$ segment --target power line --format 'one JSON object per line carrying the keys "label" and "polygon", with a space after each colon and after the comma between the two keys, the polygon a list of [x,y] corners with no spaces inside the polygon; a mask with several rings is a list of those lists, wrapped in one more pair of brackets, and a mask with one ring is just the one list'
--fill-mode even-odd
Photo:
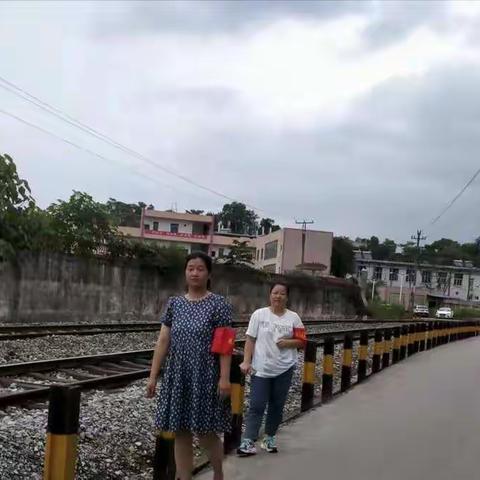
{"label": "power line", "polygon": [[80,145],[41,127],[13,114],[2,109],[0,109],[0,113],[41,132],[58,140],[65,142],[65,143],[100,159],[109,163],[114,164],[119,164],[130,169],[136,175],[146,179],[152,182],[156,185],[160,184],[161,185],[168,188],[172,188],[171,186],[162,183],[128,166],[107,157],[94,151]]}
{"label": "power line", "polygon": [[476,179],[480,173],[480,167],[464,186],[457,194],[441,212],[440,214],[431,221],[431,225],[433,225],[438,222],[438,221],[454,204],[463,194],[468,188]]}
{"label": "power line", "polygon": [[[196,187],[227,200],[235,202],[238,200],[197,182],[158,163],[130,148],[125,146],[108,136],[83,123],[59,109],[47,103],[11,82],[0,76],[0,81],[6,85],[0,84],[1,88],[31,103],[50,114],[98,139],[103,141],[116,148],[162,171],[178,178]],[[249,208],[260,211],[264,211],[254,206],[246,204]]]}

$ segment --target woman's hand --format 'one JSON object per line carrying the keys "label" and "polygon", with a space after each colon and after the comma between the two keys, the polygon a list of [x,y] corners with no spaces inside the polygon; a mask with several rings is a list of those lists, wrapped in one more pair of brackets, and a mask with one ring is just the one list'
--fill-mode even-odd
{"label": "woman's hand", "polygon": [[280,339],[276,344],[278,348],[283,349],[287,348],[291,348],[290,339]]}
{"label": "woman's hand", "polygon": [[149,398],[153,398],[155,395],[156,388],[157,382],[156,380],[152,379],[149,378],[146,389],[146,397]]}
{"label": "woman's hand", "polygon": [[226,398],[230,396],[231,392],[231,384],[229,380],[220,378],[218,386],[218,391],[219,395],[223,398]]}
{"label": "woman's hand", "polygon": [[251,374],[252,370],[252,366],[251,363],[245,361],[241,363],[239,367],[242,373],[245,375]]}

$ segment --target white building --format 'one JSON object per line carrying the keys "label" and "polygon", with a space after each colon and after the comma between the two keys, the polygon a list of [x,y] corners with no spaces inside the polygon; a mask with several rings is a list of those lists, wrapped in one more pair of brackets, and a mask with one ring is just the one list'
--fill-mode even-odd
{"label": "white building", "polygon": [[471,262],[458,260],[451,266],[420,263],[417,270],[414,263],[376,260],[372,259],[371,252],[365,251],[355,251],[355,266],[357,277],[361,277],[363,271],[368,281],[377,283],[377,290],[383,302],[409,305],[411,292],[415,292],[414,303],[433,306],[441,304],[480,304],[480,269],[473,266]]}

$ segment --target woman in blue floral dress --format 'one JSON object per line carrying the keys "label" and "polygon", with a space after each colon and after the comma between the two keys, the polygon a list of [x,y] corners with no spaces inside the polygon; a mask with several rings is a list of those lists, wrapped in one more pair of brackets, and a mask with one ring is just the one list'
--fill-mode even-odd
{"label": "woman in blue floral dress", "polygon": [[230,371],[231,355],[226,354],[218,355],[211,352],[214,331],[218,328],[231,326],[232,318],[232,309],[223,297],[212,293],[208,290],[212,265],[211,257],[199,252],[188,255],[185,266],[185,273],[188,290],[188,294],[170,298],[162,317],[162,326],[153,357],[150,376],[147,387],[147,397],[154,397],[158,376],[163,365],[163,375],[157,399],[156,426],[163,431],[175,432],[175,458],[178,480],[188,480],[192,479],[193,461],[193,434],[197,435],[201,444],[208,452],[214,472],[213,480],[223,480],[223,447],[218,434],[230,430],[230,408],[226,399],[230,394]]}

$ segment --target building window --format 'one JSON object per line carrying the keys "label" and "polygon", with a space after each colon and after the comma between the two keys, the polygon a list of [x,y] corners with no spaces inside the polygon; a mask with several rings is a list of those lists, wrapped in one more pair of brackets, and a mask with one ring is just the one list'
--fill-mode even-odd
{"label": "building window", "polygon": [[432,272],[430,271],[422,271],[422,283],[427,285],[431,284],[432,278]]}
{"label": "building window", "polygon": [[375,267],[374,274],[374,280],[377,281],[381,280],[382,279],[382,275],[383,269],[382,267]]}
{"label": "building window", "polygon": [[156,221],[154,221],[153,224],[153,229],[154,231],[158,231],[159,223]]}
{"label": "building window", "polygon": [[150,225],[149,224],[145,224],[144,227],[145,230],[148,231],[150,230]]}
{"label": "building window", "polygon": [[416,283],[416,271],[413,269],[407,269],[406,272],[406,282],[410,284],[415,285]]}
{"label": "building window", "polygon": [[216,255],[216,252],[214,251],[211,252],[211,256],[213,259]]}
{"label": "building window", "polygon": [[262,247],[261,252],[261,260],[265,259],[264,258],[264,251]]}
{"label": "building window", "polygon": [[265,260],[272,259],[277,257],[278,247],[278,242],[276,239],[275,241],[269,242],[265,244]]}
{"label": "building window", "polygon": [[361,275],[363,271],[367,271],[367,269],[365,265],[361,264],[359,264],[357,268],[358,269],[357,272],[358,275]]}
{"label": "building window", "polygon": [[170,232],[172,233],[176,233],[174,234],[178,233],[179,229],[179,224],[175,223],[171,223],[173,224],[170,224]]}
{"label": "building window", "polygon": [[259,261],[260,252],[261,251],[257,249],[256,254],[256,260]]}
{"label": "building window", "polygon": [[443,287],[447,285],[447,272],[438,272],[437,283],[439,288]]}
{"label": "building window", "polygon": [[390,268],[389,276],[389,280],[393,282],[394,281],[398,281],[399,275],[399,269],[397,268]]}
{"label": "building window", "polygon": [[219,257],[222,258],[224,257],[224,248],[219,248]]}
{"label": "building window", "polygon": [[463,274],[461,273],[456,273],[454,276],[454,286],[462,286],[463,280]]}

